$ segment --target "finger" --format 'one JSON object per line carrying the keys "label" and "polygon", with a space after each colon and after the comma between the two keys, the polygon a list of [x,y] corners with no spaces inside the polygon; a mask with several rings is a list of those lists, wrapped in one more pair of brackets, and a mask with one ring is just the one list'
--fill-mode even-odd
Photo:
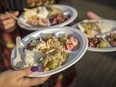
{"label": "finger", "polygon": [[33,86],[41,84],[42,84],[51,76],[46,76],[48,77],[36,78],[31,78],[29,84],[29,86]]}
{"label": "finger", "polygon": [[31,70],[30,66],[29,68],[26,68],[22,70],[16,72],[19,74],[20,74],[18,78],[22,77],[27,76],[33,73]]}
{"label": "finger", "polygon": [[90,11],[88,13],[87,11],[87,16],[92,19],[101,19],[101,17]]}
{"label": "finger", "polygon": [[18,16],[19,14],[18,10],[17,12],[16,10],[13,14],[14,16]]}
{"label": "finger", "polygon": [[10,19],[3,20],[2,23],[4,25],[6,25],[10,23],[14,22],[16,21],[12,18],[8,18]]}
{"label": "finger", "polygon": [[30,75],[31,74],[34,72],[38,71],[39,70],[38,66],[34,66],[32,67],[26,68],[22,70],[16,71],[16,75],[17,73],[20,74],[18,78],[19,78]]}
{"label": "finger", "polygon": [[[13,15],[5,14],[1,14],[0,16],[0,20],[4,20],[8,18],[11,18],[12,16]],[[18,11],[11,13],[15,16],[18,16],[19,14],[19,12]]]}
{"label": "finger", "polygon": [[13,22],[8,24],[4,26],[3,25],[3,29],[7,30],[15,26],[15,24],[17,23]]}

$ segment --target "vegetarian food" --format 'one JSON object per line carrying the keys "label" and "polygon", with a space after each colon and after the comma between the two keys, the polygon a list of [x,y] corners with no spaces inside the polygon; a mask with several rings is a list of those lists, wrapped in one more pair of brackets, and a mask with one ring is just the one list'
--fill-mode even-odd
{"label": "vegetarian food", "polygon": [[22,21],[27,23],[35,27],[43,27],[55,25],[63,22],[69,19],[70,15],[69,17],[69,14],[64,14],[62,10],[56,7],[51,5],[52,6],[46,6],[33,8],[29,9],[25,8],[24,10],[23,17]]}
{"label": "vegetarian food", "polygon": [[111,27],[110,23],[106,22],[107,21],[103,21],[101,22],[97,22],[98,28],[99,26],[100,32],[101,34],[110,32],[112,28]]}
{"label": "vegetarian food", "polygon": [[60,13],[56,15],[52,18],[50,20],[51,25],[54,25],[62,23],[70,18],[70,15],[65,15],[62,13]]}
{"label": "vegetarian food", "polygon": [[111,46],[116,47],[116,31],[113,32],[112,31],[108,37],[106,37],[106,38],[108,42],[109,42]]}
{"label": "vegetarian food", "polygon": [[111,27],[110,23],[109,23],[105,21],[95,21],[87,20],[83,20],[78,26],[78,27],[81,31],[85,33],[88,38],[92,38],[95,37],[96,34],[101,34],[106,33],[110,31],[111,31],[112,28]]}
{"label": "vegetarian food", "polygon": [[99,47],[102,48],[107,48],[108,46],[107,42],[106,41],[102,41],[99,43]]}
{"label": "vegetarian food", "polygon": [[101,37],[96,37],[92,38],[88,38],[89,42],[89,47],[98,48],[107,48],[108,46],[107,42],[102,39]]}
{"label": "vegetarian food", "polygon": [[94,22],[88,22],[82,21],[78,26],[80,30],[84,33],[85,33],[88,38],[93,38],[95,35],[95,31],[99,29]]}
{"label": "vegetarian food", "polygon": [[76,26],[78,30],[79,29],[87,36],[89,43],[88,41],[88,46],[92,48],[103,48],[116,47],[116,31],[112,31],[112,29],[114,29],[111,23],[107,21],[103,20],[87,20],[87,19],[82,21]]}
{"label": "vegetarian food", "polygon": [[78,50],[74,48],[80,47],[79,46],[79,42],[77,38],[75,38],[75,36],[71,34],[67,35],[65,34],[58,36],[56,36],[56,35],[52,33],[47,33],[49,34],[45,34],[45,37],[41,37],[33,40],[29,43],[27,44],[26,48],[24,48],[25,57],[24,59],[25,63],[24,67],[34,66],[38,66],[42,65],[43,69],[43,72],[46,67],[49,70],[54,69],[63,65],[66,61],[69,55],[67,51],[71,51]]}

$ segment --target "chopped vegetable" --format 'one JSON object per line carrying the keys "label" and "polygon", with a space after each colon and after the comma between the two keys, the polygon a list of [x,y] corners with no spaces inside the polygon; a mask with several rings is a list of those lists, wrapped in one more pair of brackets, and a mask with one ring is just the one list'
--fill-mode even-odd
{"label": "chopped vegetable", "polygon": [[50,39],[54,36],[51,34],[46,34],[46,38],[49,39]]}
{"label": "chopped vegetable", "polygon": [[60,37],[60,41],[63,42],[64,42],[68,39],[67,38],[64,34],[64,36]]}
{"label": "chopped vegetable", "polygon": [[46,67],[51,69],[51,67],[52,69],[55,62],[53,61],[49,61],[46,65]]}
{"label": "chopped vegetable", "polygon": [[31,41],[27,46],[27,47],[24,49],[28,51],[25,51],[25,57],[24,59],[26,60],[24,60],[26,63],[25,67],[26,66],[27,67],[35,65],[35,66],[42,65],[44,69],[41,71],[46,71],[50,70],[55,69],[63,65],[66,61],[69,55],[68,52],[64,51],[68,49],[69,50],[73,50],[73,48],[79,45],[78,42],[77,37],[76,39],[73,35],[69,34],[71,35],[64,35],[61,37],[55,37],[56,35],[49,33],[45,35],[47,37],[40,37]]}
{"label": "chopped vegetable", "polygon": [[59,47],[61,43],[60,44],[60,40],[59,42],[58,40],[54,42],[54,46],[57,47]]}
{"label": "chopped vegetable", "polygon": [[39,41],[35,39],[36,40],[32,40],[31,45],[32,46],[36,46],[39,42]]}
{"label": "chopped vegetable", "polygon": [[107,48],[108,46],[107,42],[103,41],[101,41],[99,45],[100,48]]}

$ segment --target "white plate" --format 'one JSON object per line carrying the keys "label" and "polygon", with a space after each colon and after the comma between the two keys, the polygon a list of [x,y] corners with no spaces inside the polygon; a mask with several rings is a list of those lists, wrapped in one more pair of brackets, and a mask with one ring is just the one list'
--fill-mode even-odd
{"label": "white plate", "polygon": [[[41,77],[51,75],[62,71],[68,68],[74,64],[82,58],[82,57],[85,53],[87,49],[88,45],[88,40],[86,36],[80,31],[74,28],[70,27],[56,27],[58,28],[54,28],[41,30],[36,31],[28,35],[22,39],[22,49],[32,40],[37,38],[41,36],[38,36],[42,34],[40,33],[50,33],[54,32],[52,33],[62,32],[66,34],[73,34],[77,39],[78,37],[79,43],[80,41],[80,46],[78,50],[70,52],[69,51],[69,56],[65,63],[66,64],[64,64],[60,67],[55,69],[44,72],[36,72],[29,76],[30,77]],[[18,68],[14,67],[12,63],[16,55],[16,49],[14,48],[12,53],[11,56],[11,63],[14,68],[16,69]]]}
{"label": "white plate", "polygon": [[[52,5],[54,6],[61,9],[63,12],[69,13],[71,17],[67,20],[62,23],[52,26],[44,27],[29,27],[25,26],[18,21],[18,25],[22,28],[28,30],[34,31],[35,30],[44,29],[54,27],[61,27],[67,25],[73,21],[74,21],[74,20],[78,15],[78,13],[76,9],[70,6],[64,5]],[[22,18],[22,14],[19,18],[20,21]]]}
{"label": "white plate", "polygon": [[[111,51],[116,51],[116,47],[111,47],[110,45],[108,48],[92,48],[92,47],[88,47],[88,49],[89,51],[95,51],[95,52],[111,52]],[[97,21],[105,21],[108,22],[111,25],[112,28],[111,31],[116,31],[116,21],[113,20],[108,20],[108,19],[101,19],[101,20],[97,20]],[[76,24],[72,25],[72,27],[76,27],[80,22],[76,23]],[[107,35],[109,33],[103,34],[103,35]],[[91,21],[96,21],[96,20],[91,20]],[[110,33],[110,32],[109,32]],[[102,35],[101,36],[102,36]],[[105,40],[106,41],[106,40]]]}

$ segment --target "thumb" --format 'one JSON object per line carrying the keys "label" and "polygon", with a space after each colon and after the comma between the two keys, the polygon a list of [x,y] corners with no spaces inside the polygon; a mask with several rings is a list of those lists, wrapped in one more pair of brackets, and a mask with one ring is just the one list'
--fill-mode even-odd
{"label": "thumb", "polygon": [[22,77],[27,76],[33,73],[34,72],[38,71],[38,69],[39,71],[38,66],[34,66],[34,67],[25,68],[25,69],[17,71],[17,73],[18,73],[20,77],[18,78]]}
{"label": "thumb", "polygon": [[19,11],[17,11],[13,12],[14,17],[15,16],[18,16],[19,15]]}
{"label": "thumb", "polygon": [[87,16],[92,19],[101,19],[101,17],[90,11],[88,13],[87,11]]}

